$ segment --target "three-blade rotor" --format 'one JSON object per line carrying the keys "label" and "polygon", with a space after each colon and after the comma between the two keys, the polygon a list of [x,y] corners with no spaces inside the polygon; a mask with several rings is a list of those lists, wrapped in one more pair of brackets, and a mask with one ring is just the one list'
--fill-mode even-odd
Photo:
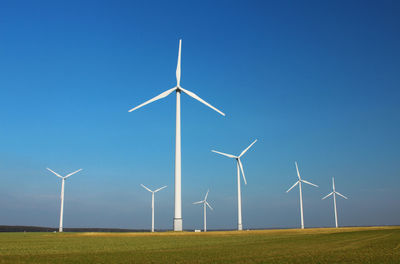
{"label": "three-blade rotor", "polygon": [[321,199],[323,200],[334,194],[336,194],[340,196],[345,199],[349,199],[348,198],[335,190],[335,187],[334,178],[332,178],[332,187],[333,191]]}
{"label": "three-blade rotor", "polygon": [[301,182],[311,185],[315,187],[319,187],[319,186],[308,181],[301,179],[301,177],[299,171],[297,162],[295,162],[296,169],[298,178],[298,181],[289,188],[286,192],[288,192],[296,186]]}
{"label": "three-blade rotor", "polygon": [[247,181],[245,175],[242,163],[240,159],[257,141],[257,139],[256,139],[245,149],[237,156],[230,154],[225,153],[214,150],[212,150],[212,152],[225,156],[229,158],[233,158],[236,159],[237,163],[237,165],[240,169],[244,182],[247,186]]}
{"label": "three-blade rotor", "polygon": [[208,197],[209,190],[208,190],[204,198],[205,199],[200,201],[194,202],[192,203],[195,204],[204,204],[208,206],[212,211],[213,209],[207,201],[207,197]]}
{"label": "three-blade rotor", "polygon": [[71,173],[66,175],[67,176],[62,176],[55,172],[49,168],[45,168],[54,174],[58,177],[64,179],[66,179],[74,174],[75,174],[82,170],[82,169],[77,170]]}
{"label": "three-blade rotor", "polygon": [[136,110],[148,104],[166,97],[170,94],[175,91],[177,92],[181,92],[181,91],[200,102],[217,112],[222,115],[225,116],[225,114],[207,102],[202,99],[194,93],[185,89],[180,86],[181,72],[181,46],[182,40],[180,40],[179,43],[178,59],[176,73],[177,85],[173,88],[172,88],[145,102],[129,110],[129,112],[135,111]]}
{"label": "three-blade rotor", "polygon": [[162,190],[163,189],[167,187],[168,186],[164,186],[155,190],[155,191],[150,190],[150,189],[142,184],[140,185],[148,191],[152,193],[155,193]]}

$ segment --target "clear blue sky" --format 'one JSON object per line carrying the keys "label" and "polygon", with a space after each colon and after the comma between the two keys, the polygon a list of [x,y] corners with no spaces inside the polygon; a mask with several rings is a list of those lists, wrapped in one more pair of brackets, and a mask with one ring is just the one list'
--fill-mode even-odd
{"label": "clear blue sky", "polygon": [[211,149],[237,154],[255,139],[259,140],[243,159],[248,185],[243,187],[243,228],[299,227],[298,189],[284,193],[296,180],[294,161],[298,161],[303,177],[321,187],[304,186],[305,225],[309,226],[334,226],[332,200],[321,200],[331,189],[331,177],[335,177],[338,191],[351,199],[338,199],[339,225],[377,225],[400,224],[400,168],[399,164],[400,134],[400,3],[396,1],[54,1],[1,1],[0,9],[0,225],[58,226],[60,181],[44,168],[49,167],[63,175],[83,167],[83,171],[66,181],[64,227],[101,227],[150,228],[150,194],[139,186],[141,182],[151,188],[169,186],[156,195],[156,228],[171,228],[173,215],[175,99],[171,96],[129,114],[129,109],[174,86],[178,43],[182,37],[182,85],[228,114],[223,117],[187,96],[182,96],[182,179],[184,228],[200,228],[202,224],[202,208],[191,203],[200,199],[210,187],[209,202],[216,209],[208,214],[208,228],[236,228],[236,170],[234,161],[211,153]]}

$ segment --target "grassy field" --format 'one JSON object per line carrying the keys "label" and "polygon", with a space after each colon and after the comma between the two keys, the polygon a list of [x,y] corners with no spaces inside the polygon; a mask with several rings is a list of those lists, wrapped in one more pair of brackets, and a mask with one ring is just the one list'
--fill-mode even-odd
{"label": "grassy field", "polygon": [[148,233],[0,233],[0,263],[309,263],[400,263],[400,227],[367,227],[357,228],[289,230],[237,231],[200,233],[175,233],[169,232],[152,234]]}

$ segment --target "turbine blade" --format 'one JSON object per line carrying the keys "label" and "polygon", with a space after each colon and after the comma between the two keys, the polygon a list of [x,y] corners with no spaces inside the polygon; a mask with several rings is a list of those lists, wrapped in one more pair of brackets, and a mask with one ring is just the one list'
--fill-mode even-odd
{"label": "turbine blade", "polygon": [[179,89],[181,90],[188,95],[204,104],[217,112],[224,116],[225,116],[225,114],[205,101],[195,94],[193,92],[186,90],[181,87]]}
{"label": "turbine blade", "polygon": [[209,190],[208,190],[205,196],[204,201],[206,201],[208,196]]}
{"label": "turbine blade", "polygon": [[152,191],[148,188],[142,184],[141,185],[141,186],[150,192],[154,192]]}
{"label": "turbine blade", "polygon": [[334,177],[332,177],[332,181],[333,191],[335,191],[335,186]]}
{"label": "turbine blade", "polygon": [[177,87],[180,87],[181,71],[181,45],[182,41],[180,38],[179,42],[179,46],[178,57],[176,73],[177,85]]}
{"label": "turbine blade", "polygon": [[213,152],[218,154],[223,155],[230,158],[237,158],[237,157],[233,155],[220,152],[219,151],[211,150]]}
{"label": "turbine blade", "polygon": [[54,174],[58,177],[63,178],[62,176],[52,170],[48,168],[45,168]]}
{"label": "turbine blade", "polygon": [[65,179],[80,171],[83,169],[80,169],[76,171],[69,174],[64,177]]}
{"label": "turbine blade", "polygon": [[244,150],[242,152],[239,156],[239,158],[244,155],[251,146],[257,142],[257,139],[255,140]]}
{"label": "turbine blade", "polygon": [[343,195],[338,192],[334,192],[337,194],[342,197],[346,199],[349,199],[347,197]]}
{"label": "turbine blade", "polygon": [[238,162],[242,173],[243,179],[246,185],[247,185],[247,183],[244,172],[242,164],[239,158],[238,157]]}
{"label": "turbine blade", "polygon": [[332,195],[334,193],[332,192],[330,193],[321,199],[323,200]]}
{"label": "turbine blade", "polygon": [[301,180],[301,179],[298,167],[297,161],[295,161],[295,162],[297,173],[299,180]]}
{"label": "turbine blade", "polygon": [[170,94],[178,88],[176,87],[170,89],[166,91],[165,91],[157,96],[139,105],[135,107],[128,111],[131,112],[146,105],[151,103],[157,100],[164,98]]}
{"label": "turbine blade", "polygon": [[168,186],[164,186],[154,191],[154,193],[155,193],[167,187]]}
{"label": "turbine blade", "polygon": [[193,202],[193,204],[199,204],[205,202],[203,201],[199,201],[197,202]]}
{"label": "turbine blade", "polygon": [[212,210],[213,210],[213,209],[207,201],[205,202],[208,207]]}
{"label": "turbine blade", "polygon": [[296,186],[299,182],[298,180],[295,184],[286,191],[287,193]]}
{"label": "turbine blade", "polygon": [[305,180],[300,180],[303,182],[310,185],[317,187],[319,187],[319,186]]}

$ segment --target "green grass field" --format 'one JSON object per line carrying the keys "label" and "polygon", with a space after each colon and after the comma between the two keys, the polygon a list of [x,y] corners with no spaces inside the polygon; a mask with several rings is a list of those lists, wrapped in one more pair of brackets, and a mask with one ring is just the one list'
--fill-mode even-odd
{"label": "green grass field", "polygon": [[239,231],[199,233],[177,233],[169,232],[152,234],[148,233],[0,233],[0,263],[364,263],[400,263],[400,227],[366,227],[358,228],[287,230]]}

